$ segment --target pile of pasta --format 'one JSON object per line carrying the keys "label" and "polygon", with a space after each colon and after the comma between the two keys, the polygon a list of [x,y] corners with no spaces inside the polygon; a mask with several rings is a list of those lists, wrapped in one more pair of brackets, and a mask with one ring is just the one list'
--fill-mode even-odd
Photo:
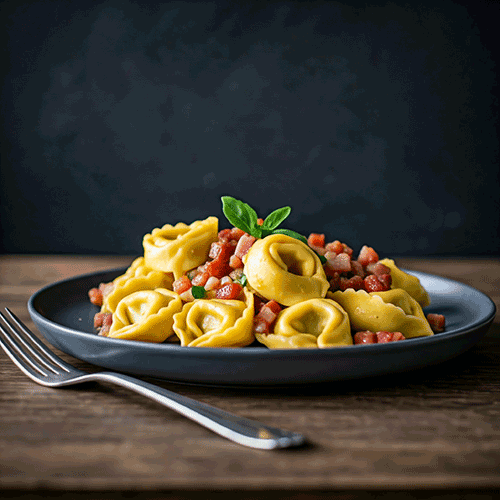
{"label": "pile of pasta", "polygon": [[[118,339],[159,343],[176,342],[188,347],[245,347],[257,342],[272,349],[340,347],[360,343],[385,342],[432,335],[444,327],[443,323],[436,326],[422,311],[430,302],[429,296],[417,278],[399,269],[391,259],[378,260],[378,255],[372,250],[369,261],[353,260],[346,245],[318,243],[317,235],[306,242],[285,234],[269,234],[258,239],[237,228],[219,230],[219,221],[215,216],[188,224],[180,223],[157,228],[143,238],[144,254],[136,259],[125,272],[110,283],[103,283],[89,291],[90,301],[101,308],[93,320],[99,334]],[[376,277],[370,281],[386,284],[374,290],[360,285],[369,276]],[[349,266],[332,271],[332,262],[342,261],[344,266],[350,258]],[[383,272],[379,281],[376,274],[370,273],[376,263]]]}

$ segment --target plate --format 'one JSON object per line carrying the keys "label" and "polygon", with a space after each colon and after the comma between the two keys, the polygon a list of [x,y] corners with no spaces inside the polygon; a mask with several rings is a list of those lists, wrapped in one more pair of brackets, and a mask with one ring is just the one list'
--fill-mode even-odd
{"label": "plate", "polygon": [[431,305],[424,310],[426,314],[432,312],[444,314],[446,318],[446,331],[429,337],[414,338],[386,344],[358,345],[322,349],[272,350],[260,345],[241,348],[190,348],[166,343],[158,344],[101,337],[94,333],[93,316],[100,309],[89,302],[87,291],[102,282],[109,282],[126,271],[122,268],[79,276],[52,284],[41,289],[29,299],[28,310],[35,325],[50,344],[73,357],[104,368],[141,376],[148,376],[175,382],[232,386],[277,386],[321,383],[356,379],[404,372],[427,367],[450,359],[468,350],[481,339],[494,319],[496,310],[495,305],[489,297],[474,288],[452,280],[420,272],[405,271],[418,277],[431,297]]}

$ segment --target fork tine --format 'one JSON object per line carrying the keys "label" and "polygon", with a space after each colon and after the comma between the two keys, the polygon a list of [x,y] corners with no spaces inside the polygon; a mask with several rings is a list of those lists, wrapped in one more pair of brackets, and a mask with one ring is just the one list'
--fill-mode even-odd
{"label": "fork tine", "polygon": [[[43,358],[32,347],[19,333],[4,315],[0,311],[0,317],[3,321],[3,324],[0,323],[4,336],[12,347],[19,355],[23,357],[26,362],[43,374],[47,375],[44,370],[48,369],[52,372],[57,374],[58,372]],[[31,357],[29,357],[26,351],[30,351]]]}
{"label": "fork tine", "polygon": [[8,340],[10,344],[23,359],[37,370],[44,373],[47,369],[53,373],[58,374],[59,372],[32,347],[20,333],[4,315],[0,311],[0,317],[3,321],[4,324],[2,330],[4,337]]}
{"label": "fork tine", "polygon": [[[12,337],[8,330],[0,323],[0,345],[5,352],[18,368],[20,368],[27,376],[36,381],[40,380],[40,375],[47,378],[48,374],[41,367],[33,362],[23,351]],[[0,314],[5,323],[5,318],[0,312]],[[8,324],[10,331],[11,329],[10,323]]]}
{"label": "fork tine", "polygon": [[[4,308],[14,323],[34,345],[36,345],[41,352],[54,364],[58,367],[69,373],[70,371],[65,365],[64,361],[57,356],[44,345],[9,308]],[[30,352],[33,355],[45,366],[55,373],[60,373],[36,352],[15,330],[9,322],[9,325],[13,331],[13,332],[20,341]],[[5,322],[8,322],[4,315],[0,311],[0,315]]]}

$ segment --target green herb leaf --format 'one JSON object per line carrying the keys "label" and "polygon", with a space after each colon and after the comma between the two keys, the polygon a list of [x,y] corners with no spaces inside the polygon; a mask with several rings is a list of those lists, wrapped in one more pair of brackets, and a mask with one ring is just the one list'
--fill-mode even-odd
{"label": "green herb leaf", "polygon": [[247,284],[247,279],[246,275],[242,273],[240,277],[239,277],[234,281],[236,282],[242,285],[242,286],[246,286]]}
{"label": "green herb leaf", "polygon": [[257,214],[254,209],[247,204],[243,202],[239,201],[239,205],[241,212],[241,216],[248,224],[251,229],[255,229],[256,227],[260,227],[257,222],[258,218]]}
{"label": "green herb leaf", "polygon": [[192,294],[195,299],[201,299],[205,298],[206,294],[205,288],[202,286],[192,286],[191,291],[192,289]]}
{"label": "green herb leaf", "polygon": [[283,207],[272,212],[266,219],[262,225],[258,225],[258,216],[254,209],[247,204],[230,196],[221,196],[223,213],[231,224],[236,227],[257,238],[262,238],[272,234],[280,223],[287,218],[291,211],[291,207]]}
{"label": "green herb leaf", "polygon": [[220,197],[223,205],[222,209],[224,214],[228,220],[233,226],[238,228],[250,234],[251,234],[251,228],[247,221],[243,216],[243,211],[242,207],[243,203],[231,197],[227,196]]}
{"label": "green herb leaf", "polygon": [[289,215],[291,211],[291,207],[287,206],[278,209],[269,214],[264,221],[262,228],[266,230],[273,230],[277,228]]}
{"label": "green herb leaf", "polygon": [[301,241],[307,245],[307,239],[302,235],[294,231],[287,229],[276,229],[271,233],[274,234],[284,234],[293,238],[297,239]]}

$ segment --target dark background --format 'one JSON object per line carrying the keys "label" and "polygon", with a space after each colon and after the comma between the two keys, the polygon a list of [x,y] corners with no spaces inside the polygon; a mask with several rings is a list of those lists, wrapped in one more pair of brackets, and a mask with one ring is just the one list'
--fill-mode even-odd
{"label": "dark background", "polygon": [[340,239],[357,250],[366,243],[383,255],[499,255],[500,203],[498,152],[497,50],[499,3],[421,2],[416,6],[402,2],[355,3],[329,2],[141,2],[113,1],[79,3],[62,1],[4,2],[0,5],[3,28],[1,163],[1,252],[6,253],[86,253],[141,254],[142,235],[165,223],[190,222],[212,215],[220,217],[220,228],[228,227],[221,210],[220,195],[232,195],[252,205],[262,217],[280,206],[291,205],[292,213],[284,226],[304,233],[325,232],[328,240]]}

